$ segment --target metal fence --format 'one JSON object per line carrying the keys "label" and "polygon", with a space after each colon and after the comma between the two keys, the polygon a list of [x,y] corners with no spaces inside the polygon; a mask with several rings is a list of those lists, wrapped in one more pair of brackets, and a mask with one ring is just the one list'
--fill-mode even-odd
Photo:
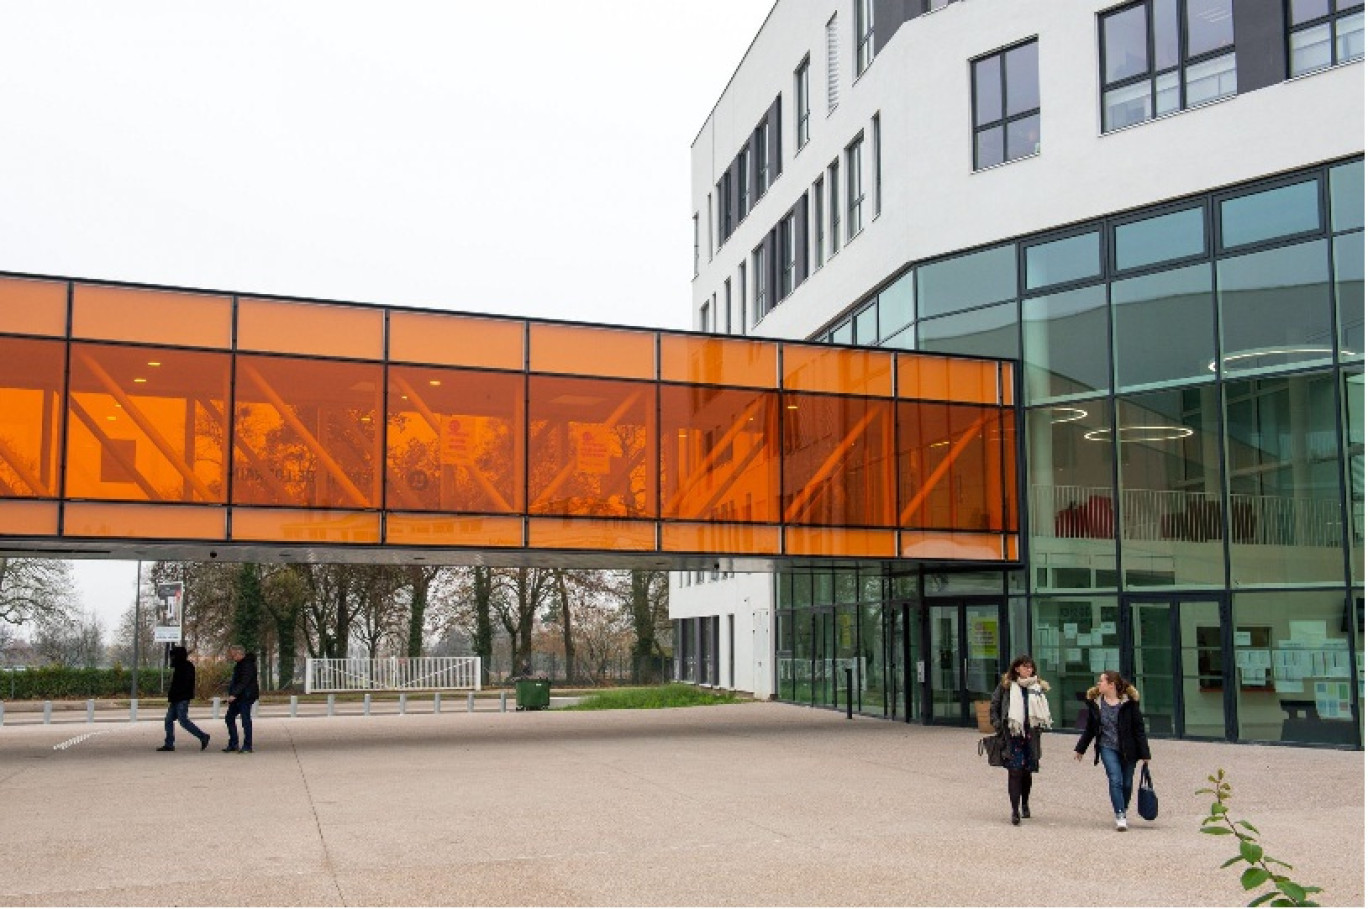
{"label": "metal fence", "polygon": [[385,659],[347,658],[337,659],[307,658],[305,670],[305,692],[390,691],[451,689],[466,689],[476,691],[481,690],[481,670],[479,657],[425,657],[411,658],[393,657]]}

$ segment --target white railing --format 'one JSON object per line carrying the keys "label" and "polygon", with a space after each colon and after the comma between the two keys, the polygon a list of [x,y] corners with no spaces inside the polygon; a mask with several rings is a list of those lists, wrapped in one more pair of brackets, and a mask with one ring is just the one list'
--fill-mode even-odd
{"label": "white railing", "polygon": [[333,659],[307,658],[305,670],[305,692],[388,691],[462,689],[477,691],[481,689],[481,666],[479,657],[394,657],[386,659],[351,658]]}
{"label": "white railing", "polygon": [[1228,532],[1234,544],[1274,546],[1335,547],[1341,545],[1342,507],[1338,500],[1231,494],[1224,527],[1219,498],[1201,493],[1138,489],[1122,491],[1118,528],[1109,487],[1071,486],[1033,486],[1031,504],[1034,534],[1044,536],[1111,539],[1119,528],[1127,541],[1217,541]]}

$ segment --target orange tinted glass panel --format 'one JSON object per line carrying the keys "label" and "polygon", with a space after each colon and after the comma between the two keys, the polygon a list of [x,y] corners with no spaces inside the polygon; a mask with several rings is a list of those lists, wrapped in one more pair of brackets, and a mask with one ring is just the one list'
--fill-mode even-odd
{"label": "orange tinted glass panel", "polygon": [[944,532],[901,531],[900,536],[900,555],[905,558],[961,560],[968,561],[1001,561],[1004,557],[1004,536],[996,534],[952,533]]}
{"label": "orange tinted glass panel", "polygon": [[657,517],[656,470],[655,388],[654,384],[533,376],[529,380],[529,398],[528,511],[532,513],[586,516]]}
{"label": "orange tinted glass panel", "polygon": [[661,379],[665,381],[770,388],[777,387],[777,344],[764,341],[662,334],[660,339]]}
{"label": "orange tinted glass panel", "polygon": [[311,354],[363,359],[381,359],[383,351],[383,309],[251,299],[239,300],[237,346],[239,350],[248,350]]}
{"label": "orange tinted glass panel", "polygon": [[896,537],[894,531],[865,530],[837,528],[790,527],[785,529],[785,552],[790,555],[821,556],[874,557],[889,558],[896,552]]}
{"label": "orange tinted glass panel", "polygon": [[67,283],[14,278],[0,278],[0,332],[54,336],[64,336],[66,332]]}
{"label": "orange tinted glass panel", "polygon": [[58,483],[65,342],[36,339],[0,338],[0,498],[31,497],[52,497],[58,494]]}
{"label": "orange tinted glass panel", "polygon": [[700,386],[663,385],[660,390],[662,515],[667,518],[778,523],[779,517],[778,395],[773,392],[749,391]]}
{"label": "orange tinted glass panel", "polygon": [[482,548],[504,548],[522,546],[522,518],[475,517],[459,517],[435,515],[410,515],[390,514],[386,521],[387,542],[395,545]]}
{"label": "orange tinted glass panel", "polygon": [[393,361],[472,367],[518,370],[524,369],[525,322],[431,313],[394,312],[390,314],[389,335],[389,359]]}
{"label": "orange tinted glass panel", "polygon": [[343,511],[314,511],[298,509],[256,509],[239,507],[232,509],[232,539],[236,541],[258,541],[300,543],[372,544],[379,542],[380,517],[378,513],[355,513]]}
{"label": "orange tinted glass panel", "polygon": [[58,506],[56,502],[16,501],[0,501],[0,535],[23,536],[49,536],[56,535],[58,530]]}
{"label": "orange tinted glass panel", "polygon": [[994,361],[982,361],[933,356],[924,354],[899,354],[898,359],[898,397],[995,404],[999,401],[998,384],[998,363]]}
{"label": "orange tinted glass panel", "polygon": [[788,390],[892,396],[893,354],[882,351],[869,351],[806,345],[784,344],[783,349],[783,387]]}
{"label": "orange tinted glass panel", "polygon": [[532,323],[530,327],[530,371],[612,377],[650,379],[655,377],[655,332],[640,330],[636,331],[539,323]]}
{"label": "orange tinted glass panel", "polygon": [[1003,530],[1004,479],[1000,411],[995,408],[922,402],[899,404],[899,525],[904,527],[967,530]]}
{"label": "orange tinted glass panel", "polygon": [[231,343],[232,306],[230,297],[121,287],[76,284],[73,290],[72,337],[182,346],[228,349]]}
{"label": "orange tinted glass panel", "polygon": [[279,358],[241,356],[237,357],[233,502],[240,504],[275,504],[314,507],[371,508],[380,506],[380,431],[382,372],[380,365]]}
{"label": "orange tinted glass panel", "polygon": [[842,526],[893,526],[896,485],[892,401],[787,394],[783,395],[783,519],[785,523]]}
{"label": "orange tinted glass panel", "polygon": [[1004,362],[999,364],[1000,368],[1000,375],[1001,403],[1008,406],[1015,404],[1015,371],[1012,363]]}
{"label": "orange tinted glass panel", "polygon": [[63,523],[65,536],[183,540],[224,540],[226,509],[219,507],[197,507],[93,503],[69,503],[65,506]]}
{"label": "orange tinted glass panel", "polygon": [[230,354],[220,353],[73,343],[72,348],[66,495],[75,498],[139,500],[157,502],[224,502],[226,498],[225,451]]}
{"label": "orange tinted glass panel", "polygon": [[524,404],[525,380],[521,373],[494,373],[427,367],[392,366],[389,372],[387,500],[389,507],[446,512],[521,513],[523,509]]}
{"label": "orange tinted glass panel", "polygon": [[529,522],[529,547],[536,549],[570,549],[650,551],[655,550],[655,524],[651,522],[577,519],[532,518]]}
{"label": "orange tinted glass panel", "polygon": [[662,551],[671,552],[725,553],[748,554],[777,554],[780,550],[780,529],[776,526],[761,526],[736,524],[686,523],[666,523],[661,526]]}
{"label": "orange tinted glass panel", "polygon": [[1002,528],[1013,531],[1019,530],[1019,488],[1017,482],[1017,452],[1016,415],[1014,410],[1003,410],[1000,414],[999,427],[1002,443],[1002,452],[1005,500]]}

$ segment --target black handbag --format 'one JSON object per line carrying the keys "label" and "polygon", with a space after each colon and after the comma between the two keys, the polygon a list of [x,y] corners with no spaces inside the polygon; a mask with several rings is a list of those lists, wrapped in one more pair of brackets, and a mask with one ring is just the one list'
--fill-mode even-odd
{"label": "black handbag", "polygon": [[1152,821],[1157,818],[1159,810],[1157,795],[1154,790],[1152,778],[1147,763],[1142,765],[1139,784],[1137,792],[1137,809],[1140,816],[1145,820]]}
{"label": "black handbag", "polygon": [[978,744],[978,752],[981,756],[986,755],[989,765],[995,767],[1003,767],[1004,751],[1004,742],[1001,736],[994,734],[982,737]]}

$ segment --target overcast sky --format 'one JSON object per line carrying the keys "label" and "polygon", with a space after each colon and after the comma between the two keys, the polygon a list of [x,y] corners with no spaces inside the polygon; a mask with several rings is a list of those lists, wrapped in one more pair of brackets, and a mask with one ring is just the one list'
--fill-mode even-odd
{"label": "overcast sky", "polygon": [[[689,190],[689,147],[771,7],[774,0],[523,0],[519,3],[429,2],[69,2],[0,2],[0,270],[671,328],[689,327],[692,230]],[[77,562],[84,603],[111,629],[135,596],[132,563]]]}

